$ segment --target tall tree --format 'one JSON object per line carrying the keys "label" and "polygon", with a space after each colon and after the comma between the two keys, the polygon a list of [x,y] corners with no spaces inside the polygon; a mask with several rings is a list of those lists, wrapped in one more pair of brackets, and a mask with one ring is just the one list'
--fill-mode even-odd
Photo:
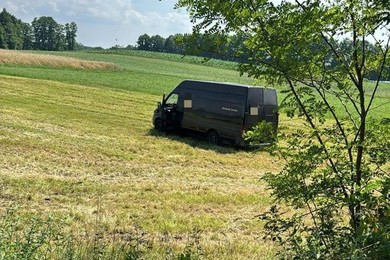
{"label": "tall tree", "polygon": [[170,53],[178,53],[177,50],[177,49],[175,41],[175,37],[172,35],[171,35],[165,40],[164,45],[164,51]]}
{"label": "tall tree", "polygon": [[[293,133],[279,149],[281,156],[286,159],[286,165],[280,173],[269,173],[265,177],[277,201],[284,204],[282,211],[277,205],[263,215],[266,221],[265,229],[269,237],[280,242],[284,249],[281,253],[286,257],[309,258],[368,258],[379,259],[390,258],[390,181],[388,164],[390,151],[390,125],[385,117],[377,125],[371,117],[374,105],[381,105],[376,99],[376,95],[383,86],[380,82],[388,68],[389,42],[389,14],[387,1],[348,0],[330,1],[310,0],[282,1],[276,5],[273,1],[235,0],[179,0],[176,7],[187,8],[194,23],[194,34],[227,35],[233,34],[244,39],[243,45],[236,50],[236,55],[246,52],[248,57],[240,63],[240,71],[256,78],[265,80],[270,84],[282,84],[287,86],[286,97],[283,104],[289,116],[299,115],[305,119],[307,129]],[[374,71],[377,80],[370,85],[365,78]],[[369,40],[374,48],[368,45]]]}
{"label": "tall tree", "polygon": [[151,39],[149,35],[148,34],[144,34],[140,36],[139,37],[137,41],[137,48],[140,50],[151,50]]}
{"label": "tall tree", "polygon": [[23,50],[30,50],[34,48],[34,35],[31,25],[27,23],[23,23],[22,27],[23,35]]}
{"label": "tall tree", "polygon": [[57,23],[52,17],[43,16],[38,18],[34,18],[32,23],[32,27],[34,32],[35,40],[35,49],[52,51],[56,50],[60,50],[64,49],[64,43],[63,26]]}
{"label": "tall tree", "polygon": [[150,39],[151,47],[150,45],[150,50],[153,51],[158,52],[162,52],[164,48],[164,45],[165,39],[159,35],[153,35]]}
{"label": "tall tree", "polygon": [[22,49],[23,45],[23,24],[21,20],[16,18],[16,17],[7,12],[5,8],[4,8],[0,14],[0,46],[1,48],[12,49]]}
{"label": "tall tree", "polygon": [[67,50],[75,50],[76,45],[77,27],[76,23],[74,22],[69,23],[71,24],[67,23],[65,25],[65,34]]}
{"label": "tall tree", "polygon": [[0,48],[5,49],[9,48],[8,47],[7,43],[6,34],[4,27],[0,25]]}

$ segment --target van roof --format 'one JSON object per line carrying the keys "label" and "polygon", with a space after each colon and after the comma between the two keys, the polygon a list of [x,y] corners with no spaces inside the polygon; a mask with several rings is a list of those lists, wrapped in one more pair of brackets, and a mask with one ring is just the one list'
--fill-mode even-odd
{"label": "van roof", "polygon": [[187,79],[189,80],[185,80],[180,84],[187,82],[199,83],[216,85],[226,85],[245,88],[258,88],[262,86],[254,86],[242,84],[229,82],[223,82],[209,81],[197,80],[193,80]]}

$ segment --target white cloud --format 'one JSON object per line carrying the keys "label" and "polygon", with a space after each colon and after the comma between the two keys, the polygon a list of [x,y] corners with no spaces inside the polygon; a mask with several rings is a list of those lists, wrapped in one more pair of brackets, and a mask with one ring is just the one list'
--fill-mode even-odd
{"label": "white cloud", "polygon": [[9,12],[25,22],[31,22],[35,17],[46,16],[51,16],[59,23],[64,24],[73,21],[78,25],[78,35],[77,40],[86,45],[109,47],[116,44],[125,45],[134,44],[140,35],[144,33],[152,35],[158,34],[165,37],[171,34],[189,32],[191,31],[191,25],[186,14],[173,9],[174,0],[167,0],[163,1],[155,0],[36,0],[32,1],[24,0],[0,0],[0,7],[3,6]]}
{"label": "white cloud", "polygon": [[[73,0],[69,2],[69,3],[67,7],[68,11],[79,15],[83,15],[88,17],[93,18],[105,19],[113,21],[121,21],[124,17],[124,13],[130,10],[133,10],[132,5],[132,1],[128,0],[109,0],[111,1],[103,0]],[[66,3],[68,2],[61,0]]]}
{"label": "white cloud", "polygon": [[122,22],[130,25],[135,24],[141,26],[149,31],[153,31],[157,33],[160,30],[164,32],[171,32],[175,28],[180,28],[181,30],[186,29],[191,29],[191,25],[187,15],[176,12],[164,13],[151,12],[143,13],[135,10],[131,10],[125,14],[125,18]]}
{"label": "white cloud", "polygon": [[[20,0],[7,0],[3,5],[8,11],[16,16],[32,17],[47,16],[52,16],[55,20],[59,19],[72,18],[72,17],[81,19],[86,18],[103,20],[120,21],[125,18],[125,13],[133,10],[131,0],[52,0],[36,0],[32,1]],[[0,1],[0,7],[1,5],[1,0]]]}

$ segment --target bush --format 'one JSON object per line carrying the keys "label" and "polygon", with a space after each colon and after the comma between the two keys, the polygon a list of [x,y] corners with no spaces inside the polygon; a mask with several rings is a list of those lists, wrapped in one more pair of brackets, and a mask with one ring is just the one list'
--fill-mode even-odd
{"label": "bush", "polygon": [[277,137],[275,129],[274,124],[270,122],[260,121],[250,130],[245,133],[244,136],[244,140],[246,140],[251,145],[262,145],[267,144],[267,145],[271,144],[275,142]]}

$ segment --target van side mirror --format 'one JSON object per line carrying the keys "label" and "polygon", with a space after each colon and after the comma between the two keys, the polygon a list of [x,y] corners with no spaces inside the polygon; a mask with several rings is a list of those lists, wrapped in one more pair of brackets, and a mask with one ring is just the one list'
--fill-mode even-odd
{"label": "van side mirror", "polygon": [[162,102],[157,102],[157,108],[160,109],[162,104],[160,103]]}

